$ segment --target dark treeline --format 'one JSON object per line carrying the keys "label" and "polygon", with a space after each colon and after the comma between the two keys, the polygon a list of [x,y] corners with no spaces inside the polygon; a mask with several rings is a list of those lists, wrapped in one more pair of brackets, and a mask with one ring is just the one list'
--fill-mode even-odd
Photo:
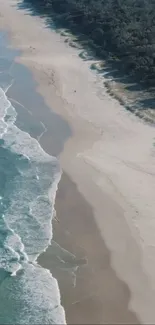
{"label": "dark treeline", "polygon": [[97,55],[103,58],[111,58],[115,61],[119,62],[122,69],[140,81],[150,86],[155,86],[155,0],[25,0],[35,6],[40,13],[45,13],[49,16],[53,16],[53,12],[56,13],[56,17],[62,21],[66,26],[87,36]]}

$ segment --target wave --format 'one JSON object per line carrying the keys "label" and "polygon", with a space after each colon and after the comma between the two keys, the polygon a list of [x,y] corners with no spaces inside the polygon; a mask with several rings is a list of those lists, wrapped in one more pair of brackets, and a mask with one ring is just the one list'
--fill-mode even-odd
{"label": "wave", "polygon": [[15,125],[17,114],[15,109],[7,98],[6,93],[9,87],[4,82],[4,87],[0,89],[0,197],[0,297],[1,301],[0,308],[0,323],[7,324],[17,323],[20,324],[65,324],[65,313],[60,301],[60,295],[57,282],[48,270],[44,269],[37,264],[36,259],[48,246],[52,238],[52,225],[51,220],[53,215],[55,198],[58,183],[61,177],[61,170],[57,159],[44,152],[38,141],[25,132],[21,130]]}

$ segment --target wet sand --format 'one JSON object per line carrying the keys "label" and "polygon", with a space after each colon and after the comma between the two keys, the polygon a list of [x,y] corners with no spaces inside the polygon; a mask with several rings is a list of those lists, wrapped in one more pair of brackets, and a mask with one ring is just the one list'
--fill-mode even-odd
{"label": "wet sand", "polygon": [[118,278],[111,264],[111,254],[102,238],[95,222],[92,208],[85,200],[78,190],[74,182],[69,178],[67,174],[63,173],[62,178],[59,184],[56,201],[57,220],[53,221],[54,233],[54,240],[71,252],[75,254],[77,258],[86,258],[88,262],[87,265],[79,267],[76,273],[76,284],[74,288],[71,273],[52,265],[52,249],[50,246],[46,252],[39,257],[38,262],[45,267],[51,270],[52,274],[58,279],[62,298],[62,303],[65,307],[67,322],[69,324],[141,324],[136,315],[129,310],[130,295],[130,291],[127,285]]}
{"label": "wet sand", "polygon": [[[73,253],[79,258],[87,258],[88,264],[78,269],[76,287],[73,287],[73,278],[70,272],[62,271],[53,265],[51,247],[39,258],[39,262],[45,267],[49,268],[59,281],[62,295],[62,301],[66,309],[68,323],[129,323],[154,323],[155,319],[154,303],[155,299],[155,246],[154,233],[155,229],[154,216],[155,207],[154,194],[155,187],[154,178],[154,150],[153,145],[154,129],[140,121],[135,117],[127,112],[115,99],[110,97],[102,83],[90,69],[90,63],[81,60],[77,49],[70,48],[60,35],[49,29],[44,19],[40,19],[21,7],[17,0],[9,0],[1,2],[1,15],[0,26],[10,32],[10,38],[14,47],[22,50],[22,55],[18,57],[17,61],[27,66],[32,71],[37,84],[37,91],[42,95],[47,106],[68,123],[70,130],[68,134],[56,117],[54,130],[50,124],[50,114],[40,108],[35,107],[34,112],[35,117],[39,116],[40,120],[45,124],[47,119],[48,132],[42,136],[41,143],[44,149],[58,156],[63,170],[63,175],[58,189],[56,203],[57,219],[54,223],[54,240]],[[14,24],[9,23],[14,20]]]}

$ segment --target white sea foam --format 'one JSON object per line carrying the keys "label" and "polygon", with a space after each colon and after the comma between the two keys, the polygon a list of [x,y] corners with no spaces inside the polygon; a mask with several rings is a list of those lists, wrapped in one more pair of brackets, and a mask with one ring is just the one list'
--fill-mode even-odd
{"label": "white sea foam", "polygon": [[[3,178],[3,169],[4,167],[5,185],[0,194],[3,216],[0,221],[0,268],[10,273],[13,277],[7,277],[4,282],[1,282],[0,291],[1,302],[0,307],[0,322],[4,324],[10,324],[14,323],[23,324],[65,324],[65,314],[60,301],[60,295],[57,282],[52,276],[49,271],[38,266],[35,262],[37,256],[47,248],[52,238],[52,225],[51,221],[54,208],[54,203],[57,186],[61,176],[60,168],[57,159],[45,153],[37,140],[32,138],[28,133],[22,131],[14,124],[17,116],[15,109],[7,98],[4,91],[0,88],[0,137],[1,141],[0,146],[2,153],[2,167],[0,159],[0,170]],[[5,166],[5,158],[8,165],[9,162],[10,169]],[[7,300],[9,296],[10,303],[8,306]],[[3,156],[6,152],[6,157]]]}
{"label": "white sea foam", "polygon": [[[18,272],[18,276],[8,278],[1,284],[0,289],[0,296],[4,295],[0,305],[0,320],[1,324],[42,324],[65,324],[65,314],[63,309],[60,303],[60,297],[59,290],[57,282],[48,271],[36,265],[26,263],[22,271]],[[11,314],[11,319],[8,311],[8,309]],[[13,306],[12,303],[12,295],[13,297]]]}

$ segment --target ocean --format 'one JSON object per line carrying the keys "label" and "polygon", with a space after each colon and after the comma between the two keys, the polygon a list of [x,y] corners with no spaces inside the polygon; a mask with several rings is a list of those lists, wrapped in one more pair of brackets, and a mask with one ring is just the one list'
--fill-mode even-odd
{"label": "ocean", "polygon": [[[46,152],[44,149],[45,141],[42,147],[39,143],[43,134],[48,131],[44,123],[40,121],[40,125],[35,119],[32,119],[32,111],[26,111],[24,106],[17,101],[10,97],[13,92],[17,92],[18,100],[24,91],[24,77],[21,73],[20,76],[23,88],[21,89],[16,86],[11,92],[16,82],[14,65],[18,66],[14,61],[15,56],[19,54],[8,46],[8,41],[5,33],[1,33],[0,36],[0,303],[0,324],[66,324],[65,313],[61,303],[60,293],[57,281],[48,270],[37,264],[37,258],[50,244],[52,237],[52,219],[54,215],[54,205],[57,187],[61,177],[61,169],[57,158],[52,155],[48,152],[48,145]],[[32,98],[32,93],[28,95],[28,91],[32,91],[32,89],[25,89],[26,97]],[[57,139],[60,151],[64,145]],[[53,121],[52,115],[50,115],[51,121]],[[47,114],[52,114],[49,110]],[[52,150],[57,153],[55,148]]]}

